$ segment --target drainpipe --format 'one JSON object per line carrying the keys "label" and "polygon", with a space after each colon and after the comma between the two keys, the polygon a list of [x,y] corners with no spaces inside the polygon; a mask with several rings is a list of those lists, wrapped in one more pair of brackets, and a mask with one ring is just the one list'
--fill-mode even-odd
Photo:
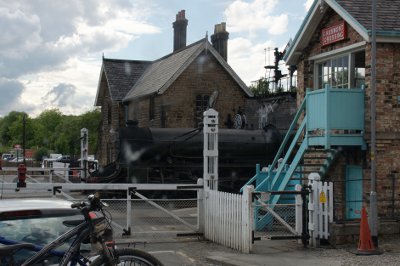
{"label": "drainpipe", "polygon": [[377,207],[376,179],[376,94],[376,30],[376,0],[372,0],[372,28],[371,51],[371,95],[370,99],[371,119],[371,180],[370,205],[369,221],[371,232],[371,237],[375,247],[378,247],[378,231],[377,222],[378,218]]}

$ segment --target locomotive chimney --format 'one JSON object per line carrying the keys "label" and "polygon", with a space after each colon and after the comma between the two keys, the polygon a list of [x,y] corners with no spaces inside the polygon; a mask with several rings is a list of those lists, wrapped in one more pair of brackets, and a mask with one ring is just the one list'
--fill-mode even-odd
{"label": "locomotive chimney", "polygon": [[227,44],[228,42],[229,34],[226,30],[226,24],[227,23],[223,22],[220,24],[216,24],[215,26],[214,33],[211,37],[211,41],[213,46],[225,60],[226,62],[227,60],[227,56],[228,48]]}
{"label": "locomotive chimney", "polygon": [[188,21],[185,17],[185,10],[182,10],[177,13],[175,22],[173,22],[174,34],[174,52],[182,48],[186,47],[186,37]]}

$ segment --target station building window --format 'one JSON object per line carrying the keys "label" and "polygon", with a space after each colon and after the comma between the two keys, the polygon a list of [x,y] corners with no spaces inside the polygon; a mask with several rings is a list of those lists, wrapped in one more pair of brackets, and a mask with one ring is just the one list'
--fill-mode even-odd
{"label": "station building window", "polygon": [[[197,95],[196,98],[195,102],[196,114],[196,121],[197,123],[202,121],[203,119],[203,112],[207,110],[209,102],[209,95]],[[197,126],[196,124],[195,126]]]}
{"label": "station building window", "polygon": [[155,117],[155,99],[154,95],[152,95],[149,100],[149,120],[153,120]]}
{"label": "station building window", "polygon": [[323,88],[327,85],[333,88],[359,88],[365,84],[365,50],[347,54],[333,57],[316,62],[317,80],[316,84],[318,89]]}

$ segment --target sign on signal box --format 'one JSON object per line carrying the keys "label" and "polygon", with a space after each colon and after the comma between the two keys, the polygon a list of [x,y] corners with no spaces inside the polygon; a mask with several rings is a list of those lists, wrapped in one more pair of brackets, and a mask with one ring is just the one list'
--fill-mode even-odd
{"label": "sign on signal box", "polygon": [[347,34],[346,27],[346,25],[344,21],[342,21],[330,27],[324,28],[322,29],[321,34],[321,42],[322,46],[324,46],[341,41],[345,39]]}
{"label": "sign on signal box", "polygon": [[320,203],[324,203],[322,204],[326,203],[327,199],[326,198],[326,194],[322,191],[321,190],[319,197],[319,199]]}

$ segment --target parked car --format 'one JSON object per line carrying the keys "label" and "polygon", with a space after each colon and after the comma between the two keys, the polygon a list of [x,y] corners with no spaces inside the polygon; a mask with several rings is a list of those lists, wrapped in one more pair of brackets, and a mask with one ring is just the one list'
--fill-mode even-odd
{"label": "parked car", "polygon": [[[18,162],[22,163],[24,161],[24,157],[15,157],[17,158],[13,158],[13,159],[9,161],[12,162]],[[32,161],[32,158],[25,158],[25,161]]]}
{"label": "parked car", "polygon": [[11,154],[2,154],[2,157],[1,157],[3,161],[9,161],[13,159],[13,155]]}
{"label": "parked car", "polygon": [[[62,223],[67,220],[84,220],[83,216],[78,209],[71,209],[71,202],[66,200],[56,199],[5,199],[0,201],[0,244],[12,243],[12,241],[22,242],[26,242],[41,246],[48,244],[57,238],[57,237],[70,229]],[[22,261],[32,255],[33,251],[20,250],[14,258],[18,261]],[[57,263],[58,257],[47,258],[48,264]],[[90,244],[81,247],[88,252],[90,251]],[[59,250],[66,250],[69,246],[66,244],[59,248]]]}

